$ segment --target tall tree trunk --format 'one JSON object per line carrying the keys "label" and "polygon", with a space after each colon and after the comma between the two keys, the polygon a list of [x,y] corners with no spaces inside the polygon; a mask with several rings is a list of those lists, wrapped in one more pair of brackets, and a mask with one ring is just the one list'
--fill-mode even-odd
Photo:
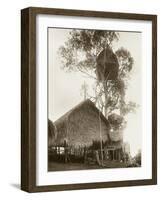
{"label": "tall tree trunk", "polygon": [[108,116],[108,108],[107,104],[108,100],[107,85],[107,84],[106,80],[103,84],[104,91],[105,97],[105,103],[104,110],[104,114],[107,119]]}
{"label": "tall tree trunk", "polygon": [[121,94],[120,103],[121,107],[120,105],[120,116],[124,117],[122,116],[124,116],[123,108],[125,99],[125,95],[123,94]]}

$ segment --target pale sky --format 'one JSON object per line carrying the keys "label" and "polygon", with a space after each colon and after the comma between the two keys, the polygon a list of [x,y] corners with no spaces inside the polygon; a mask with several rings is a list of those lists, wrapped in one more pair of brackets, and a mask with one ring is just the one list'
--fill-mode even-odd
{"label": "pale sky", "polygon": [[[94,81],[86,77],[79,72],[66,73],[61,67],[61,59],[57,53],[59,48],[68,38],[70,29],[64,29],[48,28],[48,39],[49,43],[48,50],[49,48],[48,67],[48,114],[50,119],[54,121],[60,117],[65,113],[78,104],[83,100],[83,96],[81,96],[80,91],[81,85],[85,80],[89,86],[89,92],[92,93],[92,89],[90,89]],[[124,141],[130,143],[130,150],[132,155],[135,155],[139,149],[141,149],[142,138],[142,134],[141,107],[142,100],[141,83],[142,71],[141,48],[141,33],[129,32],[119,32],[120,36],[119,41],[114,43],[114,51],[121,47],[123,47],[130,51],[132,56],[134,60],[133,70],[131,72],[131,77],[128,88],[126,92],[126,97],[128,101],[132,101],[138,104],[139,106],[135,113],[129,114],[126,116],[127,122],[127,126],[124,132]]]}

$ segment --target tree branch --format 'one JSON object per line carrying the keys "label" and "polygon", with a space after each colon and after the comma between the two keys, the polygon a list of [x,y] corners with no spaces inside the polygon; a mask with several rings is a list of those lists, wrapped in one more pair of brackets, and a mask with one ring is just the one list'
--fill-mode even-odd
{"label": "tree branch", "polygon": [[77,67],[80,72],[88,76],[89,77],[94,79],[97,80],[97,78],[96,78],[85,71],[84,71],[78,67]]}

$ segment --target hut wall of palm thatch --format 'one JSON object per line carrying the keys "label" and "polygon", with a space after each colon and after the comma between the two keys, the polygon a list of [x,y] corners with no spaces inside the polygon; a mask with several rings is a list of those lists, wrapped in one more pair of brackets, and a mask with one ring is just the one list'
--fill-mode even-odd
{"label": "hut wall of palm thatch", "polygon": [[108,120],[112,128],[109,133],[109,136],[111,140],[111,144],[110,145],[116,148],[121,148],[123,143],[123,132],[124,128],[123,124],[125,123],[124,120],[125,119],[121,116],[115,113],[111,114],[109,117],[108,115]]}
{"label": "hut wall of palm thatch", "polygon": [[123,139],[123,131],[117,130],[111,132],[110,130],[109,135],[110,137],[113,142],[116,142],[124,140]]}
{"label": "hut wall of palm thatch", "polygon": [[[78,146],[91,146],[93,141],[99,141],[101,140],[105,142],[110,138],[108,136],[110,127],[108,122],[107,120],[103,115],[95,106],[90,100],[86,100],[81,103],[68,112],[56,121],[53,124],[53,122],[49,120],[48,139],[49,140],[48,145],[51,146],[60,145],[64,143],[64,141],[67,141],[68,145],[77,147]],[[100,133],[101,130],[101,135]]]}

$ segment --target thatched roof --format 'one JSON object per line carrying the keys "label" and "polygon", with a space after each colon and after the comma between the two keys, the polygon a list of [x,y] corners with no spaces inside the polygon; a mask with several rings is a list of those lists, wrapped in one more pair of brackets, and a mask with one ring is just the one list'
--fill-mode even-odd
{"label": "thatched roof", "polygon": [[124,119],[123,117],[115,113],[114,113],[110,115],[109,114],[108,119],[109,123],[115,125],[121,125]]}
{"label": "thatched roof", "polygon": [[54,122],[53,123],[50,119],[49,122],[49,144],[51,145],[60,144],[58,145],[63,144],[64,140],[66,140],[67,141],[69,145],[86,146],[91,145],[94,140],[100,140],[100,123],[101,125],[101,136],[103,141],[107,141],[108,139],[108,133],[110,128],[109,124],[107,120],[104,116],[89,99],[87,99],[79,104]]}
{"label": "thatched roof", "polygon": [[91,145],[94,141],[98,141],[101,139],[105,142],[109,140],[110,144],[117,145],[115,144],[121,141],[122,141],[122,134],[119,134],[121,133],[116,131],[112,132],[111,131],[111,127],[110,123],[112,123],[112,121],[107,120],[103,114],[99,111],[93,102],[88,99],[87,99],[76,106],[54,122],[53,123],[50,119],[49,121],[48,128],[48,137],[49,143],[48,141],[49,146],[54,145],[61,145],[64,143],[65,139],[69,145],[74,146],[87,146]]}
{"label": "thatched roof", "polygon": [[102,113],[95,105],[91,100],[87,99],[88,100],[85,100],[80,103],[76,106],[74,107],[69,111],[62,116],[57,120],[54,122],[55,125],[60,123],[62,121],[66,120],[72,113],[76,112],[81,109],[84,108],[92,108],[96,113],[100,115],[101,120],[103,120],[106,125],[109,126],[109,123],[105,117]]}
{"label": "thatched roof", "polygon": [[55,139],[55,133],[56,133],[54,124],[53,123],[51,120],[48,120],[48,146],[50,146],[54,143]]}

